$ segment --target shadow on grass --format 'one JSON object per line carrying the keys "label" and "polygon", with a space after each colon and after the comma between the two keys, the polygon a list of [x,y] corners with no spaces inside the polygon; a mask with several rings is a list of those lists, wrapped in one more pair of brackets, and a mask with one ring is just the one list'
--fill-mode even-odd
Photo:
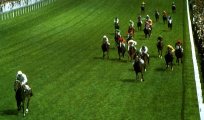
{"label": "shadow on grass", "polygon": [[123,79],[119,81],[122,81],[124,83],[141,83],[141,81],[140,80],[132,79]]}
{"label": "shadow on grass", "polygon": [[164,67],[160,68],[162,67],[154,69],[157,71],[166,71],[165,67],[163,68]]}
{"label": "shadow on grass", "polygon": [[0,115],[3,116],[16,115],[18,115],[18,111],[15,109],[7,109],[0,111]]}

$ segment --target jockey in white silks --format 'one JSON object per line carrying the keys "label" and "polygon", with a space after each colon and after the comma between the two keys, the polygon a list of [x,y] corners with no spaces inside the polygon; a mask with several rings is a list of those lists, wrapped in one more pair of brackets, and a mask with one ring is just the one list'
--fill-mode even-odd
{"label": "jockey in white silks", "polygon": [[117,16],[114,20],[115,25],[116,24],[119,24],[119,18]]}
{"label": "jockey in white silks", "polygon": [[129,26],[132,27],[134,27],[134,23],[131,19],[129,22]]}
{"label": "jockey in white silks", "polygon": [[129,52],[129,48],[132,47],[136,50],[136,47],[135,47],[137,44],[137,42],[131,39],[131,40],[128,41],[128,50]]}
{"label": "jockey in white silks", "polygon": [[103,44],[106,43],[109,45],[110,45],[110,43],[108,38],[105,34],[102,39],[102,42]]}
{"label": "jockey in white silks", "polygon": [[139,51],[142,55],[144,53],[145,55],[146,53],[149,58],[148,50],[148,47],[146,46],[142,46]]}
{"label": "jockey in white silks", "polygon": [[180,40],[178,40],[175,45],[175,48],[176,50],[181,49],[182,54],[183,53],[183,49],[182,44]]}
{"label": "jockey in white silks", "polygon": [[27,90],[31,90],[31,89],[27,84],[28,81],[26,76],[23,72],[22,74],[22,71],[18,71],[16,77],[16,81],[20,81],[22,86],[25,86],[26,91]]}

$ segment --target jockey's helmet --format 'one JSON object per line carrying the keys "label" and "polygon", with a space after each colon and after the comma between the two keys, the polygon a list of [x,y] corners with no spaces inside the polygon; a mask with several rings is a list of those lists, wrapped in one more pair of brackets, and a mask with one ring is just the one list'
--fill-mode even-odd
{"label": "jockey's helmet", "polygon": [[145,50],[145,46],[142,46],[142,49]]}
{"label": "jockey's helmet", "polygon": [[108,37],[105,35],[102,37],[105,39]]}
{"label": "jockey's helmet", "polygon": [[22,71],[18,71],[17,73],[18,75],[22,75]]}

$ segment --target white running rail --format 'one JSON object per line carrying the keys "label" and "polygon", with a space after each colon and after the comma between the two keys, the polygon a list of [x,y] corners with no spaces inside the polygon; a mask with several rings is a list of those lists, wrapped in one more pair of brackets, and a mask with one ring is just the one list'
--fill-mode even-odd
{"label": "white running rail", "polygon": [[200,116],[200,120],[204,120],[204,105],[203,101],[202,92],[199,73],[197,62],[196,55],[195,51],[194,40],[192,32],[191,19],[190,20],[189,5],[188,0],[186,0],[188,19],[189,32],[191,45],[192,57],[194,67],[194,71],[196,86],[197,95],[199,110]]}

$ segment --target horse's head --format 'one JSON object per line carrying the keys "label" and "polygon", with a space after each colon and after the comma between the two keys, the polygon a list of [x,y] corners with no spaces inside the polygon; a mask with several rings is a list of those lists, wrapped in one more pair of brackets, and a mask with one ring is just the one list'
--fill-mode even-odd
{"label": "horse's head", "polygon": [[16,92],[21,86],[21,82],[18,80],[17,79],[14,83],[14,91]]}

